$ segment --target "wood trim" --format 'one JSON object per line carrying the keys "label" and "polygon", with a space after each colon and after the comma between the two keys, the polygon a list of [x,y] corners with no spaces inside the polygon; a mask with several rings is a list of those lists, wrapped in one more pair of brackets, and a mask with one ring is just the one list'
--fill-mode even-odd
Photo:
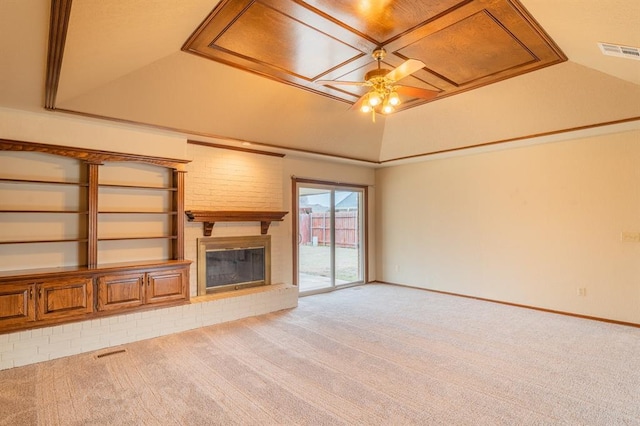
{"label": "wood trim", "polygon": [[320,180],[316,179],[299,177],[295,176],[290,176],[298,183],[305,183],[321,185],[338,186],[342,186],[356,188],[360,188],[362,189],[367,188],[371,185],[361,184],[356,184],[343,182],[331,181]]}
{"label": "wood trim", "polygon": [[454,148],[440,150],[406,156],[398,157],[377,162],[377,164],[384,164],[402,160],[413,159],[441,154],[461,151],[469,149],[485,147],[536,138],[561,134],[566,133],[619,124],[636,121],[640,120],[640,116],[611,121],[598,123],[570,128],[534,134],[477,144]]}
{"label": "wood trim", "polygon": [[560,63],[568,60],[568,58],[560,48],[544,29],[537,21],[519,1],[510,0],[506,0],[509,5],[518,13],[523,20],[528,22],[531,27],[535,29],[537,33],[551,50],[558,56],[558,60],[553,63]]}
{"label": "wood trim", "polygon": [[99,264],[94,268],[90,268],[86,266],[70,266],[43,268],[19,270],[0,271],[0,284],[11,281],[17,280],[22,281],[41,280],[44,275],[50,276],[54,278],[61,276],[72,276],[103,273],[115,273],[122,272],[123,269],[135,271],[164,268],[175,268],[184,265],[189,265],[193,262],[190,260],[149,260],[145,261],[120,262],[116,263]]}
{"label": "wood trim", "polygon": [[67,32],[71,10],[72,0],[51,0],[51,8],[48,49],[45,89],[45,97],[44,108],[51,110],[55,109],[56,98],[62,64]]}
{"label": "wood trim", "polygon": [[87,227],[87,236],[88,240],[87,249],[87,268],[96,268],[98,261],[98,193],[99,171],[99,164],[95,163],[88,163],[87,168],[89,188],[87,192],[87,206],[89,213]]}
{"label": "wood trim", "polygon": [[[173,196],[173,209],[176,213],[172,220],[173,224],[173,230],[172,234],[176,236],[175,240],[172,241],[172,250],[173,258],[177,260],[184,260],[184,241],[185,239],[183,222],[184,210],[184,196]],[[177,188],[177,194],[184,194],[185,180],[185,172],[174,170],[173,175],[174,187]]]}
{"label": "wood trim", "polygon": [[175,159],[134,154],[122,153],[107,151],[46,144],[5,139],[0,139],[0,151],[12,151],[39,152],[73,158],[90,163],[100,164],[106,161],[131,162],[137,162],[151,164],[171,168],[178,170],[183,170],[185,165],[191,161],[189,160]]}
{"label": "wood trim", "polygon": [[364,226],[363,233],[363,243],[364,247],[363,266],[363,279],[365,283],[369,282],[369,204],[368,185],[363,188],[364,195],[363,206],[364,210],[363,225]]}
{"label": "wood trim", "polygon": [[168,126],[156,125],[138,121],[123,119],[96,114],[82,112],[68,109],[56,108],[55,112],[58,112],[108,121],[159,130],[196,136],[222,140],[237,143],[249,142],[253,145],[269,148],[275,148],[295,152],[323,156],[331,158],[360,162],[371,164],[380,164],[379,161],[319,151],[310,150],[250,140],[237,138],[209,133],[189,130]]}
{"label": "wood trim", "polygon": [[435,293],[472,299],[482,301],[500,304],[539,311],[549,313],[596,321],[619,325],[627,326],[636,328],[640,328],[640,323],[635,323],[609,319],[605,318],[579,314],[563,311],[556,310],[521,304],[514,303],[492,299],[444,291],[390,282],[376,280],[371,283],[377,283],[422,290]]}
{"label": "wood trim", "polygon": [[[59,112],[126,124],[158,130],[168,131],[212,138],[237,143],[248,142],[256,146],[280,149],[288,151],[362,163],[369,165],[384,165],[397,161],[413,159],[483,147],[503,144],[541,137],[557,135],[561,134],[636,121],[640,120],[640,116],[636,116],[627,118],[561,129],[535,134],[524,135],[511,138],[453,148],[397,157],[379,161],[325,152],[292,147],[219,135],[202,132],[197,132],[166,126],[162,126],[129,120],[120,119],[96,114],[85,113],[66,109],[55,109]],[[3,142],[0,138],[0,150]]]}
{"label": "wood trim", "polygon": [[[225,145],[221,144],[206,142],[199,141],[188,139],[187,142],[189,144],[198,145],[215,148],[231,150],[244,152],[257,154],[277,157],[284,158],[285,154],[278,153],[258,150],[254,149],[239,147]],[[242,142],[245,143],[251,144],[251,142]]]}
{"label": "wood trim", "polygon": [[295,176],[291,176],[291,187],[292,217],[292,231],[291,229],[292,241],[292,281],[293,285],[298,286],[298,252],[299,218],[299,202],[297,192],[297,181]]}
{"label": "wood trim", "polygon": [[189,210],[185,212],[189,222],[203,222],[203,232],[204,236],[211,236],[212,228],[216,222],[246,222],[259,221],[261,224],[261,234],[267,234],[270,225],[272,221],[283,221],[284,216],[289,212],[279,211],[217,211],[195,210]]}

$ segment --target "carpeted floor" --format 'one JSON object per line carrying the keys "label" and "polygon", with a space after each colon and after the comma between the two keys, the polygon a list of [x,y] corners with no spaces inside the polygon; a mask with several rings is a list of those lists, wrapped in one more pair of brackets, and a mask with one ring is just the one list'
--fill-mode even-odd
{"label": "carpeted floor", "polygon": [[640,425],[640,329],[580,319],[406,288],[375,284],[303,298],[296,309],[125,345],[122,352],[98,358],[111,349],[0,372],[0,425],[173,425],[267,425],[271,424],[452,425]]}

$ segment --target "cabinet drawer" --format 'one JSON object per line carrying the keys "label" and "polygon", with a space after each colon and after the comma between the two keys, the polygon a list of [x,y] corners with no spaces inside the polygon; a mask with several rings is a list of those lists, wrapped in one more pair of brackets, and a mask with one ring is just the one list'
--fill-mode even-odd
{"label": "cabinet drawer", "polygon": [[185,269],[175,269],[173,270],[151,272],[147,274],[146,300],[144,301],[148,304],[166,302],[178,300],[186,299],[186,288],[188,279],[188,275]]}
{"label": "cabinet drawer", "polygon": [[35,285],[30,283],[28,284],[8,284],[0,286],[0,324],[4,326],[17,325],[35,321],[35,308],[34,297]]}
{"label": "cabinet drawer", "polygon": [[97,290],[98,294],[97,303],[97,309],[100,311],[105,311],[129,308],[140,306],[144,303],[144,273],[137,273],[133,274],[117,274],[98,277],[97,282]]}
{"label": "cabinet drawer", "polygon": [[84,315],[93,312],[93,281],[91,277],[82,277],[78,278],[70,278],[48,281],[37,284],[38,294],[38,308],[37,317],[39,320],[50,319],[69,318]]}

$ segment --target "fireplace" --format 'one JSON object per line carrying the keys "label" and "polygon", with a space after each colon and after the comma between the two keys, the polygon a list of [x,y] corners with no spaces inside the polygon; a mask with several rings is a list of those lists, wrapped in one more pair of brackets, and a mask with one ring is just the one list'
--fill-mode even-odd
{"label": "fireplace", "polygon": [[213,293],[271,284],[271,256],[270,249],[271,243],[269,235],[261,235],[257,236],[227,237],[202,238],[198,239],[198,295],[203,295]]}

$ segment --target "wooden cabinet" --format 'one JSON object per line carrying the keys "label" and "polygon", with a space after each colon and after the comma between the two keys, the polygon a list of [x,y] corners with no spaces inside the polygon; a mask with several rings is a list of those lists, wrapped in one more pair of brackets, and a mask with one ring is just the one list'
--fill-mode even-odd
{"label": "wooden cabinet", "polygon": [[174,269],[172,270],[152,272],[147,274],[146,303],[153,304],[170,302],[176,300],[182,299],[187,289],[188,280],[186,275],[187,271],[183,269]]}
{"label": "wooden cabinet", "polygon": [[133,274],[111,274],[98,277],[97,284],[97,309],[100,311],[110,311],[136,307],[141,306],[144,302],[144,285],[145,273],[135,273]]}
{"label": "wooden cabinet", "polygon": [[0,333],[114,314],[158,305],[183,303],[189,301],[189,268],[191,262],[184,259],[184,166],[189,161],[0,139],[0,276]]}
{"label": "wooden cabinet", "polygon": [[189,301],[189,269],[191,261],[150,262],[144,265],[136,264],[109,265],[80,271],[69,268],[63,271],[49,271],[26,273],[24,277],[16,279],[10,276],[0,275],[0,332],[11,331],[103,316],[159,305],[183,303]]}
{"label": "wooden cabinet", "polygon": [[189,274],[189,262],[182,265],[177,264],[172,268],[155,268],[151,270],[132,273],[117,273],[97,276],[97,311],[116,311],[148,305],[163,304],[188,300]]}
{"label": "wooden cabinet", "polygon": [[86,316],[85,315],[94,311],[93,300],[93,281],[92,277],[73,277],[56,279],[36,284],[37,298],[37,320],[60,319],[67,319]]}
{"label": "wooden cabinet", "polygon": [[94,311],[93,294],[93,277],[56,278],[50,279],[43,275],[42,279],[19,282],[0,283],[0,328],[14,328],[22,326],[36,325],[36,321],[65,320],[82,318]]}
{"label": "wooden cabinet", "polygon": [[34,322],[36,318],[35,301],[34,303],[35,284],[31,283],[9,283],[0,287],[0,327],[21,326]]}

